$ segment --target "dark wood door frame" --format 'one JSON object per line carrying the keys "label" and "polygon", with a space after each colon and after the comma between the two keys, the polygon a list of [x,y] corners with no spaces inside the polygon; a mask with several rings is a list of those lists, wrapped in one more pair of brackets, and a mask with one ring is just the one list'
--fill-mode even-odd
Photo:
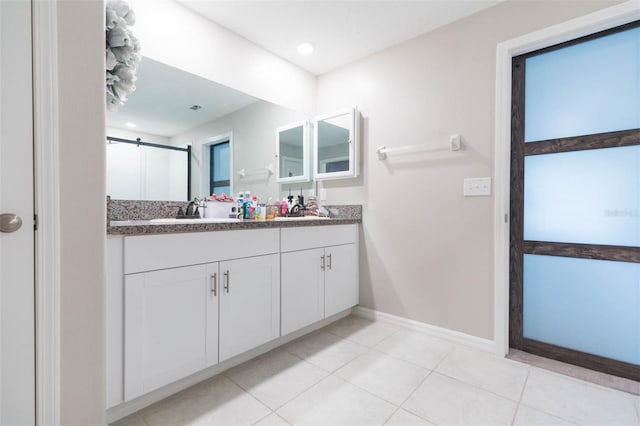
{"label": "dark wood door frame", "polygon": [[524,241],[524,161],[526,156],[584,150],[640,145],[640,129],[636,129],[581,136],[531,142],[524,143],[524,118],[526,63],[527,58],[605,35],[640,26],[640,21],[629,24],[541,50],[512,58],[511,152],[510,236],[509,293],[509,347],[546,357],[599,371],[640,381],[640,366],[525,338],[523,334],[523,266],[524,254],[538,254],[577,258],[607,260],[640,263],[640,247],[635,247],[528,241]]}

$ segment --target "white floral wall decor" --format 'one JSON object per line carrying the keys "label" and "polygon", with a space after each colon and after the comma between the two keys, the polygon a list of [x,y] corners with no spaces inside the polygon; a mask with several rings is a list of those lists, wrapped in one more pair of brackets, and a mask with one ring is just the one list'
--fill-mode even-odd
{"label": "white floral wall decor", "polygon": [[135,14],[124,0],[107,0],[106,5],[106,103],[108,111],[115,111],[126,102],[128,97],[135,89],[136,71],[141,58],[139,41],[132,33],[129,27],[135,24]]}

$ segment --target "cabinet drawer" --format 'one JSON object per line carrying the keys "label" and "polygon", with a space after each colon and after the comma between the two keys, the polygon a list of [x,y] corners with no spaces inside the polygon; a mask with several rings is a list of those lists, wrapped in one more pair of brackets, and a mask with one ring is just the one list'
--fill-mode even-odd
{"label": "cabinet drawer", "polygon": [[281,252],[286,252],[316,248],[353,243],[358,242],[358,233],[357,224],[349,224],[345,225],[319,226],[307,227],[285,228],[281,229]]}
{"label": "cabinet drawer", "polygon": [[278,253],[279,243],[279,229],[259,229],[257,230],[242,230],[158,235],[138,236],[125,237],[124,248],[124,273],[126,274],[200,264],[236,258],[250,257]]}

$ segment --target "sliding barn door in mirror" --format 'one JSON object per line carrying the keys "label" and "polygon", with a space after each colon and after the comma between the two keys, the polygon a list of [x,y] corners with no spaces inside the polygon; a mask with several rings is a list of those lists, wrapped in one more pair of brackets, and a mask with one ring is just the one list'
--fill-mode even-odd
{"label": "sliding barn door in mirror", "polygon": [[640,381],[640,21],[513,58],[511,193],[510,347]]}

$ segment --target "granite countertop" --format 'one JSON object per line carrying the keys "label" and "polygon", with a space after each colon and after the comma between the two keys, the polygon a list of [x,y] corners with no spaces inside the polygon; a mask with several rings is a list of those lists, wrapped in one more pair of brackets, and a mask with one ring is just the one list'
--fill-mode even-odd
{"label": "granite countertop", "polygon": [[116,200],[107,200],[108,225],[106,230],[108,235],[140,235],[218,231],[254,229],[300,227],[353,224],[362,222],[362,205],[325,206],[330,213],[330,218],[305,217],[301,218],[281,218],[263,221],[230,219],[191,219],[187,220],[163,219],[172,217],[172,213],[175,209],[176,202],[146,201]]}

